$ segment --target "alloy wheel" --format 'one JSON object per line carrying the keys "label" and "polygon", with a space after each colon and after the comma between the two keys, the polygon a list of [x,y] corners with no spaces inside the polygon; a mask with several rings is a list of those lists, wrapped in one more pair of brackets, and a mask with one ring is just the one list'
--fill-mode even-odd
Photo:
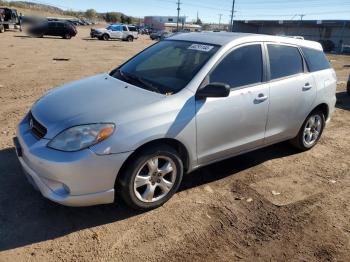
{"label": "alloy wheel", "polygon": [[317,115],[312,115],[308,120],[305,126],[303,134],[303,144],[304,142],[305,146],[310,147],[314,145],[317,141],[320,135],[322,128],[322,121],[321,116]]}
{"label": "alloy wheel", "polygon": [[176,166],[173,160],[168,157],[164,156],[156,156],[146,161],[141,167],[138,171],[135,177],[134,182],[134,192],[136,196],[139,200],[143,202],[150,203],[158,201],[164,198],[170,191],[173,187],[175,183],[177,174]]}

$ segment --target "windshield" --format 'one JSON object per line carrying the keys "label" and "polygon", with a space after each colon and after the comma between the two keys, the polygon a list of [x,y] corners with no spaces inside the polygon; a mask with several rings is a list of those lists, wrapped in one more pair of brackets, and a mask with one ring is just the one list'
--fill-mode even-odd
{"label": "windshield", "polygon": [[219,48],[218,46],[205,44],[201,44],[184,41],[174,41],[169,40],[162,41],[145,50],[129,61],[117,70],[111,71],[111,76],[140,87],[152,91],[170,95],[178,92],[184,88]]}

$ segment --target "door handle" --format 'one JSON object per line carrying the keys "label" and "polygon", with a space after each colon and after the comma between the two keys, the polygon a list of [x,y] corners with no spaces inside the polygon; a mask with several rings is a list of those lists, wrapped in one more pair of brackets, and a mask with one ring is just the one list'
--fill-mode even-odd
{"label": "door handle", "polygon": [[255,98],[254,102],[256,103],[260,103],[266,101],[268,98],[268,96],[263,94],[264,93],[260,93],[257,98]]}
{"label": "door handle", "polygon": [[303,87],[303,91],[306,91],[311,89],[312,87],[313,86],[309,84],[311,83],[306,83]]}

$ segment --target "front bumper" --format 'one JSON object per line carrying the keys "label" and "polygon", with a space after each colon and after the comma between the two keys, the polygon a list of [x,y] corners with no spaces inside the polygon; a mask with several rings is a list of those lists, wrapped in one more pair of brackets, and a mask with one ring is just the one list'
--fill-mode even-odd
{"label": "front bumper", "polygon": [[43,196],[55,202],[68,206],[88,206],[102,204],[113,203],[115,194],[114,188],[116,177],[122,165],[131,153],[126,153],[106,155],[97,155],[92,150],[88,149],[76,152],[63,152],[51,149],[46,146],[49,140],[43,139],[38,140],[32,133],[25,118],[19,125],[17,131],[17,143],[18,158],[23,169],[31,184],[40,191]]}

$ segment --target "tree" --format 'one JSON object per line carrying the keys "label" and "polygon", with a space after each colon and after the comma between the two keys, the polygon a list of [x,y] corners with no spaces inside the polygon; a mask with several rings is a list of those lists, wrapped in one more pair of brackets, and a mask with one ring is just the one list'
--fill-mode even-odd
{"label": "tree", "polygon": [[129,16],[127,16],[125,22],[128,24],[132,24],[132,18]]}
{"label": "tree", "polygon": [[197,22],[196,20],[195,24],[200,25],[202,25],[203,24],[200,18],[197,18]]}
{"label": "tree", "polygon": [[105,18],[106,22],[111,23],[116,23],[122,19],[119,18],[121,18],[119,14],[115,12],[109,12],[111,13],[106,13]]}
{"label": "tree", "polygon": [[96,18],[97,14],[96,10],[92,9],[88,9],[87,11],[86,9],[85,16],[85,17],[91,20],[94,20]]}

